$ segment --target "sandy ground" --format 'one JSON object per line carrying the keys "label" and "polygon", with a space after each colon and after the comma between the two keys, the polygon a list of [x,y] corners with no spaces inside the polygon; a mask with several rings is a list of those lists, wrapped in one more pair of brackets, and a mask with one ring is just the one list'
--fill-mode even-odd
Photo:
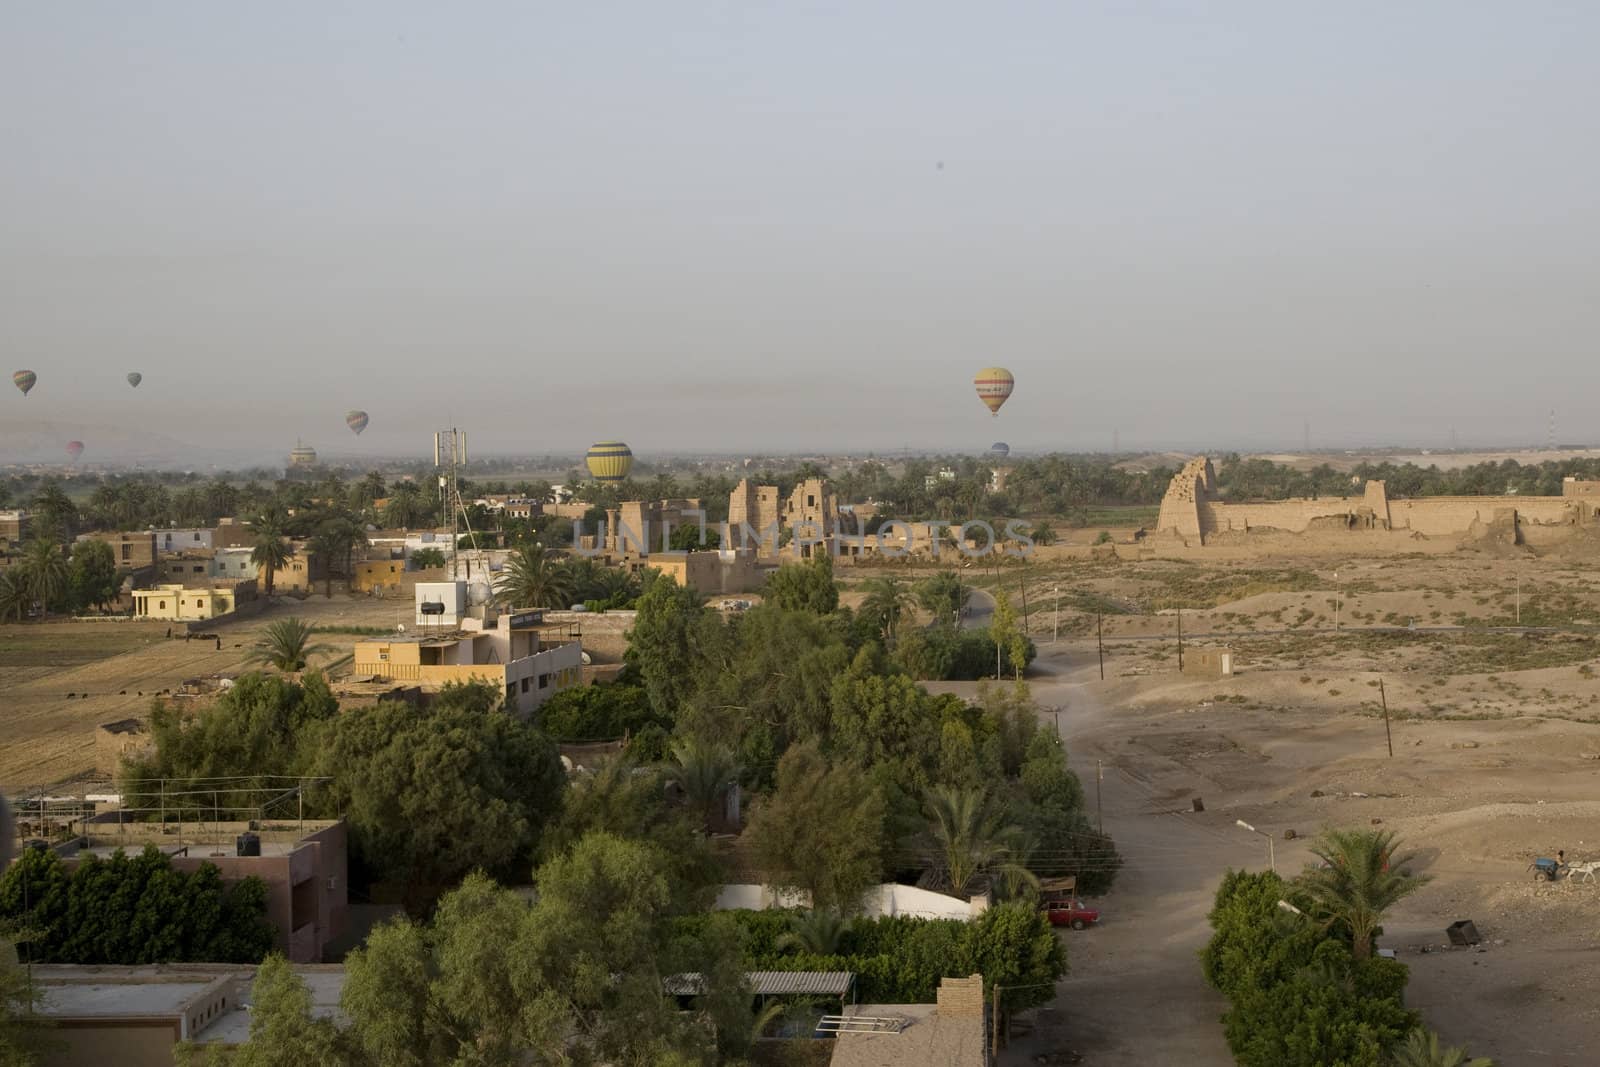
{"label": "sandy ground", "polygon": [[[313,596],[304,601],[281,599],[263,614],[212,628],[223,642],[167,638],[168,623],[119,622],[10,624],[0,627],[0,777],[7,792],[102,775],[96,774],[93,731],[100,724],[147,714],[153,698],[163,690],[175,690],[188,679],[235,675],[249,668],[247,661],[261,628],[274,620],[294,615],[323,626],[388,626],[411,620],[410,603],[359,598]],[[320,640],[337,648],[336,658],[347,653],[354,635],[330,634]]]}
{"label": "sandy ground", "polygon": [[[1570,859],[1600,858],[1600,760],[1600,725],[1539,717],[1462,721],[1403,721],[1393,725],[1395,756],[1389,758],[1381,721],[1328,709],[1243,706],[1215,700],[1218,681],[1189,681],[1177,676],[1099,679],[1092,645],[1079,641],[1045,650],[1033,686],[1041,706],[1062,706],[1061,727],[1074,765],[1092,796],[1097,759],[1106,767],[1102,791],[1105,824],[1128,862],[1116,886],[1099,902],[1105,917],[1098,929],[1065,933],[1073,970],[1054,1001],[1013,1045],[1014,1061],[1123,1065],[1165,1063],[1223,1067],[1232,1062],[1217,1021],[1226,1004],[1201,979],[1196,954],[1210,933],[1205,918],[1220,876],[1231,866],[1266,867],[1267,840],[1236,827],[1239,818],[1271,834],[1278,870],[1295,872],[1307,858],[1305,839],[1324,827],[1381,825],[1398,832],[1431,882],[1396,910],[1381,941],[1412,969],[1408,1000],[1443,1037],[1503,1066],[1600,1063],[1600,1003],[1590,994],[1600,976],[1600,885],[1533,883],[1527,864],[1564,847]],[[1471,917],[1486,940],[1477,950],[1445,949],[1447,925]],[[1252,678],[1257,687],[1298,688],[1297,677]]]}

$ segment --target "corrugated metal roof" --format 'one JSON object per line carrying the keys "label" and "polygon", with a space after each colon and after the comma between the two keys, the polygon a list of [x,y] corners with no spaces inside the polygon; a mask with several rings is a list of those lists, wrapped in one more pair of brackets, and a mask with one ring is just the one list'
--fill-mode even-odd
{"label": "corrugated metal roof", "polygon": [[[853,972],[762,971],[747,973],[746,977],[756,995],[828,995],[842,997],[847,993],[854,979]],[[695,971],[668,976],[662,980],[664,992],[673,996],[693,996],[702,994],[705,989],[703,976]]]}

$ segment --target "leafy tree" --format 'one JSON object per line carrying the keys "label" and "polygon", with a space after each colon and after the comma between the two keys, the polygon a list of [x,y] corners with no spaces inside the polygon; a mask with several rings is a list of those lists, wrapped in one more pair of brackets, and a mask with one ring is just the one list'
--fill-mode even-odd
{"label": "leafy tree", "polygon": [[81,610],[89,607],[104,608],[116,601],[119,593],[116,562],[110,544],[97,540],[86,540],[75,544],[72,551],[68,581],[71,602],[74,610]]}
{"label": "leafy tree", "polygon": [[657,715],[675,720],[682,705],[697,684],[701,659],[699,649],[708,631],[722,625],[705,611],[701,598],[692,590],[673,582],[655,581],[639,599],[634,625],[630,632],[626,661],[636,669]]}
{"label": "leafy tree", "polygon": [[911,611],[915,599],[913,593],[897,578],[892,575],[870,579],[865,584],[866,596],[860,608],[860,614],[871,621],[876,628],[892,643],[903,615]]}
{"label": "leafy tree", "polygon": [[304,980],[294,972],[282,956],[274,954],[266,959],[257,970],[250,992],[250,1018],[248,1039],[236,1049],[228,1063],[234,1067],[344,1067],[351,1061],[339,1030],[330,1018],[313,1018],[311,994]]}
{"label": "leafy tree", "polygon": [[1021,873],[1016,847],[1021,829],[1006,822],[1005,812],[978,789],[959,790],[940,787],[928,790],[924,798],[925,828],[914,842],[933,881],[953,895],[962,895],[972,891],[980,878],[1004,872],[1028,880]]}
{"label": "leafy tree", "polygon": [[689,524],[685,524],[672,530],[668,539],[671,550],[687,552],[702,550],[714,550],[720,547],[721,540],[719,531],[713,528]]}
{"label": "leafy tree", "polygon": [[415,912],[425,909],[443,889],[475,867],[512,874],[534,854],[542,828],[559,811],[566,778],[553,745],[539,732],[503,711],[498,689],[483,682],[450,686],[421,711],[394,701],[348,710],[333,720],[319,741],[319,773],[333,777],[332,801],[348,817],[354,851],[378,880],[402,883],[406,905]]}
{"label": "leafy tree", "polygon": [[838,590],[833,577],[832,562],[827,553],[818,553],[808,563],[790,563],[782,565],[768,578],[764,590],[765,603],[788,610],[807,611],[821,615],[833,612],[838,606]]}
{"label": "leafy tree", "polygon": [[70,575],[68,562],[57,542],[37,538],[26,547],[21,567],[26,580],[29,594],[44,613],[62,601],[67,590]]}
{"label": "leafy tree", "polygon": [[1325,866],[1310,868],[1296,881],[1323,927],[1349,939],[1352,956],[1358,961],[1370,958],[1386,910],[1427,884],[1427,877],[1413,877],[1403,868],[1414,858],[1411,854],[1397,855],[1397,836],[1389,830],[1328,830],[1314,842],[1311,851]]}
{"label": "leafy tree", "polygon": [[972,921],[971,948],[972,968],[984,976],[986,993],[992,994],[993,986],[1000,985],[1002,1009],[1015,1012],[1047,1003],[1055,997],[1054,984],[1067,972],[1066,949],[1043,914],[1031,903],[1002,903],[988,909]]}
{"label": "leafy tree", "polygon": [[814,742],[791,747],[778,764],[776,791],[755,806],[744,838],[774,883],[810,892],[814,907],[828,912],[847,913],[855,909],[863,892],[882,878],[881,844],[885,817],[883,798],[876,785],[856,768],[842,765],[830,769]]}
{"label": "leafy tree", "polygon": [[954,621],[966,607],[971,598],[971,589],[961,583],[959,576],[955,571],[943,570],[917,584],[915,593],[918,604],[936,621]]}
{"label": "leafy tree", "polygon": [[541,729],[553,738],[563,740],[610,740],[634,733],[648,725],[655,724],[670,727],[671,723],[655,716],[643,687],[621,682],[600,682],[591,685],[570,687],[557,692],[540,706],[537,716]]}
{"label": "leafy tree", "polygon": [[564,608],[570,606],[574,590],[569,571],[557,560],[538,547],[523,545],[508,556],[496,585],[496,600],[504,606],[519,608]]}
{"label": "leafy tree", "polygon": [[1002,669],[1010,669],[1019,680],[1032,656],[1031,643],[1023,633],[1018,623],[1016,614],[1008,596],[1003,592],[995,595],[995,607],[991,624],[989,628],[991,638],[1000,649],[1004,660]]}
{"label": "leafy tree", "polygon": [[265,597],[270,598],[273,592],[276,571],[286,565],[291,557],[290,549],[279,528],[274,524],[267,523],[258,528],[249,561],[257,567],[263,582]]}
{"label": "leafy tree", "polygon": [[1246,991],[1263,989],[1287,981],[1295,972],[1308,965],[1321,935],[1315,926],[1279,910],[1279,900],[1299,899],[1290,884],[1274,872],[1228,871],[1220,884],[1208,919],[1214,932],[1201,954],[1202,970],[1208,983],[1232,1000]]}
{"label": "leafy tree", "polygon": [[296,617],[289,617],[267,625],[249,658],[250,662],[265,663],[285,673],[297,672],[305,668],[311,656],[331,653],[335,650],[327,644],[311,644],[316,628]]}
{"label": "leafy tree", "polygon": [[19,964],[11,942],[16,932],[0,925],[0,1065],[7,1067],[33,1067],[46,1045],[43,1018],[35,1013],[42,1003],[42,995]]}
{"label": "leafy tree", "polygon": [[30,960],[79,964],[135,965],[179,961],[250,963],[258,961],[272,948],[277,934],[266,918],[266,886],[257,878],[247,878],[225,887],[215,866],[208,863],[189,874],[173,869],[170,858],[151,845],[132,857],[119,850],[107,859],[85,855],[70,872],[56,853],[28,851],[0,876],[0,920],[32,931],[23,946]]}
{"label": "leafy tree", "polygon": [[1388,1067],[1494,1067],[1493,1061],[1485,1057],[1472,1058],[1465,1049],[1444,1046],[1436,1033],[1419,1028],[1410,1032],[1404,1042],[1392,1051]]}
{"label": "leafy tree", "polygon": [[434,547],[426,547],[413,552],[410,557],[413,569],[420,570],[440,568],[446,564],[446,556],[441,549]]}

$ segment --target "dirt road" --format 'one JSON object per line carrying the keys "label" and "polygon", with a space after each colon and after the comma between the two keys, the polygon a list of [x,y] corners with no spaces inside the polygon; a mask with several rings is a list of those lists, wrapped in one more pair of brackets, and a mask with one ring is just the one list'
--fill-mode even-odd
{"label": "dirt road", "polygon": [[[1142,778],[1113,766],[1099,787],[1104,823],[1126,861],[1112,892],[1096,902],[1104,911],[1100,927],[1066,934],[1072,970],[1053,1004],[1042,1010],[1034,1034],[1015,1040],[1007,1060],[1027,1064],[1037,1054],[1077,1052],[1084,1064],[1129,1066],[1179,1062],[1190,1067],[1231,1067],[1233,1060],[1223,1040],[1219,1020],[1225,1001],[1203,983],[1196,954],[1209,934],[1206,918],[1219,878],[1228,867],[1263,863],[1262,844],[1217,817],[1187,812],[1192,795],[1204,795],[1208,783],[1174,765],[1173,772]],[[1112,764],[1123,737],[1114,714],[1100,704],[1088,682],[1098,677],[1092,650],[1047,654],[1038,662],[1033,694],[1042,707],[1062,706],[1061,729],[1073,765],[1093,803],[1097,758]]]}

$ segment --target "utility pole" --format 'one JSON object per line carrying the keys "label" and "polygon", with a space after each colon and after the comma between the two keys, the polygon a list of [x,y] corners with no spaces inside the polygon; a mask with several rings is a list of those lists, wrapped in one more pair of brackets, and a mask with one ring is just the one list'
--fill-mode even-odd
{"label": "utility pole", "polygon": [[1026,589],[1025,576],[1019,572],[1019,587],[1021,592],[1021,596],[1024,630],[1025,634],[1031,635],[1026,593]]}
{"label": "utility pole", "polygon": [[1382,703],[1389,757],[1393,757],[1392,733],[1391,733],[1389,712],[1387,707],[1385,687],[1381,676],[1379,680],[1380,690],[1380,696]]}
{"label": "utility pole", "polygon": [[1177,644],[1178,666],[1181,674],[1183,670],[1183,640],[1181,620],[1181,607],[1177,609]]}
{"label": "utility pole", "polygon": [[1265,837],[1268,841],[1269,851],[1269,867],[1275,873],[1276,869],[1275,862],[1275,843],[1272,835],[1259,830],[1242,820],[1236,820],[1236,825],[1258,835]]}
{"label": "utility pole", "polygon": [[1520,568],[1516,568],[1515,573],[1516,583],[1515,616],[1516,624],[1520,627]]}
{"label": "utility pole", "polygon": [[1056,706],[1052,708],[1054,719],[1056,736],[1059,744],[1060,734],[1059,719],[1060,707]]}
{"label": "utility pole", "polygon": [[1101,612],[1097,611],[1097,648],[1099,663],[1099,670],[1100,680],[1104,680],[1103,616]]}
{"label": "utility pole", "polygon": [[997,1061],[999,1052],[1001,1013],[1001,987],[996,983],[993,992],[991,1028],[991,1061]]}
{"label": "utility pole", "polygon": [[1096,759],[1096,799],[1098,832],[1102,835],[1104,834],[1103,823],[1103,813],[1101,784],[1103,780],[1103,765],[1101,759]]}
{"label": "utility pole", "polygon": [[1054,616],[1052,642],[1053,644],[1059,642],[1059,586],[1053,588]]}

